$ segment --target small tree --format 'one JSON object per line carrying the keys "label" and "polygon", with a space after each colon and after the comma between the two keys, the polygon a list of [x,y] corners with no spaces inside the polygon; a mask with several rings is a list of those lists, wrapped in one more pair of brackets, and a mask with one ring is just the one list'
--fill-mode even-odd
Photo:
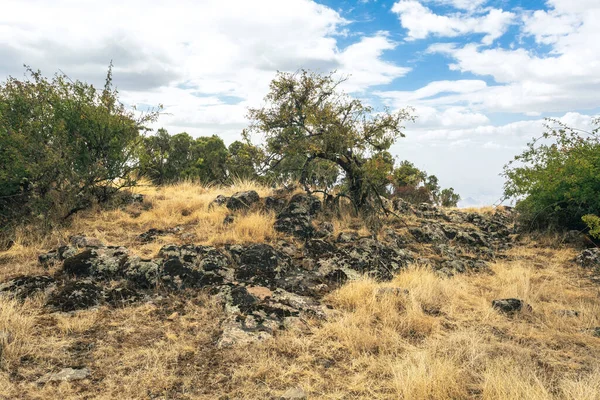
{"label": "small tree", "polygon": [[[582,217],[587,214],[600,215],[600,137],[600,126],[589,132],[574,129],[557,120],[547,119],[545,125],[546,130],[542,136],[529,143],[526,150],[505,166],[504,174],[507,179],[504,188],[506,198],[514,197],[518,200],[516,207],[520,212],[522,222],[529,228],[585,229]],[[600,119],[596,119],[593,124],[600,125]]]}
{"label": "small tree", "polygon": [[31,212],[46,217],[66,217],[90,204],[94,200],[105,201],[119,189],[135,183],[131,173],[137,166],[137,153],[141,132],[146,130],[145,125],[157,118],[158,112],[145,113],[139,118],[118,101],[118,91],[112,87],[112,64],[108,71],[104,88],[100,90],[89,84],[78,81],[73,82],[63,74],[56,74],[53,79],[44,78],[40,72],[27,69],[29,80],[18,80],[11,77],[0,85],[0,158],[2,162],[0,188],[0,216],[10,219],[13,211],[18,210],[17,214],[21,216]]}
{"label": "small tree", "polygon": [[270,85],[270,90],[265,99],[266,105],[261,108],[253,108],[249,110],[248,117],[253,122],[249,130],[265,134],[265,152],[270,170],[278,169],[283,173],[299,174],[301,183],[308,191],[312,190],[309,177],[311,169],[319,162],[343,171],[345,194],[350,198],[357,209],[364,208],[375,193],[375,185],[365,167],[369,160],[388,150],[395,140],[404,136],[402,123],[407,120],[414,120],[410,110],[400,110],[394,113],[385,110],[376,114],[371,107],[363,105],[361,101],[351,98],[339,89],[340,80],[335,80],[332,74],[320,75],[303,70],[297,73],[279,73]]}
{"label": "small tree", "polygon": [[455,193],[453,188],[446,188],[441,191],[440,196],[440,204],[445,207],[457,207],[458,203],[459,202],[461,198],[459,194]]}

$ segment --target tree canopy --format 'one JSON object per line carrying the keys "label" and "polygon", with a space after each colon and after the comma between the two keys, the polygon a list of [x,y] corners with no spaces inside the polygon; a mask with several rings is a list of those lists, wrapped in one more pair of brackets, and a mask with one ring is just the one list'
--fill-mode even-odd
{"label": "tree canopy", "polygon": [[[410,109],[393,112],[386,110],[379,112],[344,93],[339,87],[342,81],[334,78],[333,74],[321,75],[303,70],[296,73],[280,72],[272,82],[263,107],[250,109],[248,115],[251,122],[250,130],[264,135],[266,159],[271,170],[278,170],[298,179],[310,192],[317,182],[330,182],[336,170],[343,171],[343,193],[349,197],[357,208],[363,208],[377,191],[376,179],[369,171],[369,161],[381,159],[383,155],[398,138],[403,137],[403,123],[414,119]],[[326,171],[325,179],[314,179],[316,171]]]}

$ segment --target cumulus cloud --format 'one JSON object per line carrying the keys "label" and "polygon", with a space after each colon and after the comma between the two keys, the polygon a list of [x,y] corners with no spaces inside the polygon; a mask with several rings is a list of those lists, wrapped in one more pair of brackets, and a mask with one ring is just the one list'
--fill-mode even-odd
{"label": "cumulus cloud", "polygon": [[[504,34],[516,17],[514,13],[492,8],[481,14],[475,15],[468,13],[456,13],[448,15],[439,15],[416,0],[400,0],[393,5],[392,12],[397,14],[402,26],[407,30],[408,40],[424,39],[431,35],[442,37],[456,37],[471,34],[484,34],[482,44],[491,45],[495,40]],[[454,1],[460,8],[464,8],[467,2]]]}
{"label": "cumulus cloud", "polygon": [[337,11],[311,0],[264,0],[253,2],[241,0],[183,0],[176,3],[159,0],[106,1],[102,2],[60,0],[49,2],[38,0],[5,0],[0,15],[0,77],[9,75],[22,76],[24,63],[49,75],[60,69],[73,78],[101,84],[111,58],[114,63],[114,80],[128,104],[165,104],[167,114],[159,122],[167,127],[184,128],[194,135],[239,131],[246,123],[244,116],[247,106],[260,104],[276,71],[293,71],[303,68],[326,72],[334,69],[353,77],[348,90],[362,92],[372,85],[385,84],[407,73],[410,69],[382,60],[382,54],[396,46],[383,32],[359,37],[347,47],[338,46],[338,38],[349,23]]}

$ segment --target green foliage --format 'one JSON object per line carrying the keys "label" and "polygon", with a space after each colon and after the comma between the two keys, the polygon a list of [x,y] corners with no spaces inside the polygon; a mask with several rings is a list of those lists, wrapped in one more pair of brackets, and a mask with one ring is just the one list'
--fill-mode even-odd
{"label": "green foliage", "polygon": [[442,206],[447,207],[456,207],[458,203],[460,200],[460,195],[456,193],[455,193],[453,188],[447,188],[442,190],[440,194],[440,198],[439,202]]}
{"label": "green foliage", "polygon": [[157,112],[147,113],[140,119],[118,102],[118,93],[112,86],[112,64],[108,71],[104,88],[100,91],[90,84],[69,80],[64,74],[57,74],[51,79],[43,77],[40,72],[27,69],[29,79],[23,80],[9,78],[0,85],[0,201],[0,217],[5,222],[16,216],[23,216],[33,213],[45,218],[58,216],[63,218],[95,201],[105,201],[119,189],[133,184],[131,172],[136,166],[136,155],[140,132],[145,130],[144,125],[157,117]]}
{"label": "green foliage", "polygon": [[[569,127],[557,120],[547,119],[545,133],[539,138],[529,143],[526,150],[505,166],[504,173],[507,179],[505,186],[505,196],[517,198],[517,208],[526,227],[536,228],[583,229],[582,217],[587,214],[600,214],[600,141],[598,137],[600,126],[588,133]],[[598,118],[594,123],[600,125]]]}
{"label": "green foliage", "polygon": [[398,138],[404,136],[402,122],[414,119],[410,110],[401,110],[395,113],[385,110],[379,113],[339,90],[340,81],[334,79],[332,75],[321,75],[303,70],[297,73],[279,73],[270,85],[270,90],[265,99],[265,107],[249,110],[248,116],[252,123],[250,131],[264,134],[266,161],[271,171],[277,171],[278,175],[291,178],[297,176],[307,190],[323,189],[338,179],[339,170],[343,172],[343,190],[358,209],[362,209],[376,193],[381,177],[379,173],[374,173],[373,165],[383,159],[383,155]]}
{"label": "green foliage", "polygon": [[144,150],[140,156],[140,174],[147,176],[156,184],[172,183],[184,179],[198,180],[204,183],[224,183],[233,178],[246,178],[255,179],[259,178],[255,167],[262,161],[262,155],[259,149],[248,143],[236,141],[228,149],[220,138],[215,135],[208,137],[199,137],[195,139],[185,132],[170,136],[165,129],[159,129],[155,134],[144,138]]}
{"label": "green foliage", "polygon": [[391,175],[391,182],[393,190],[393,195],[415,204],[424,203],[429,203],[438,204],[447,207],[455,207],[460,199],[459,195],[455,193],[453,188],[443,189],[440,193],[440,187],[438,178],[434,175],[428,175],[426,172],[419,169],[412,163],[405,160],[400,163],[393,171]]}
{"label": "green foliage", "polygon": [[588,226],[590,236],[596,239],[600,239],[600,218],[596,215],[591,214],[587,214],[582,217],[582,221]]}

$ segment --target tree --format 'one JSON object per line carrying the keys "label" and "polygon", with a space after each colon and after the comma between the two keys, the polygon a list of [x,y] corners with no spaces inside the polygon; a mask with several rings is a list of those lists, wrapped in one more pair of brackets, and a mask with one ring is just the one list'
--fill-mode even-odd
{"label": "tree", "polygon": [[16,209],[19,216],[34,212],[47,218],[57,216],[64,218],[85,207],[93,201],[107,201],[119,188],[132,186],[135,182],[131,173],[137,166],[136,158],[141,132],[147,130],[144,125],[156,119],[159,111],[151,111],[138,118],[118,101],[118,91],[112,87],[112,63],[108,70],[104,88],[100,90],[89,84],[79,81],[72,81],[63,74],[57,74],[51,79],[43,77],[40,72],[27,69],[29,79],[21,80],[10,77],[0,85],[0,159],[2,166],[0,173],[0,217],[10,219]]}
{"label": "tree", "polygon": [[250,131],[263,133],[265,137],[265,152],[270,170],[278,169],[283,173],[299,173],[301,183],[311,192],[310,171],[317,162],[343,171],[345,194],[350,198],[357,209],[363,209],[375,195],[374,184],[365,167],[370,159],[388,150],[397,139],[404,136],[402,122],[414,119],[410,110],[400,110],[394,113],[387,110],[377,113],[370,107],[342,92],[338,87],[342,81],[334,79],[333,74],[321,75],[303,70],[293,74],[280,72],[270,84],[270,90],[265,99],[266,105],[261,108],[252,108],[247,115],[252,122]]}
{"label": "tree", "polygon": [[584,229],[583,216],[589,214],[600,215],[600,137],[600,119],[596,119],[592,122],[598,127],[589,132],[574,129],[557,120],[547,119],[544,125],[545,131],[542,136],[528,143],[526,150],[505,166],[504,174],[507,179],[504,187],[505,197],[517,199],[517,208],[524,226],[532,228]]}
{"label": "tree", "polygon": [[440,204],[444,207],[457,207],[458,203],[459,202],[461,198],[459,194],[455,193],[453,188],[446,188],[441,191],[440,196]]}
{"label": "tree", "polygon": [[230,179],[251,179],[255,180],[259,179],[258,170],[260,166],[264,161],[264,155],[262,151],[259,147],[253,145],[247,141],[238,141],[233,142],[228,148],[228,155],[226,163],[228,174]]}

